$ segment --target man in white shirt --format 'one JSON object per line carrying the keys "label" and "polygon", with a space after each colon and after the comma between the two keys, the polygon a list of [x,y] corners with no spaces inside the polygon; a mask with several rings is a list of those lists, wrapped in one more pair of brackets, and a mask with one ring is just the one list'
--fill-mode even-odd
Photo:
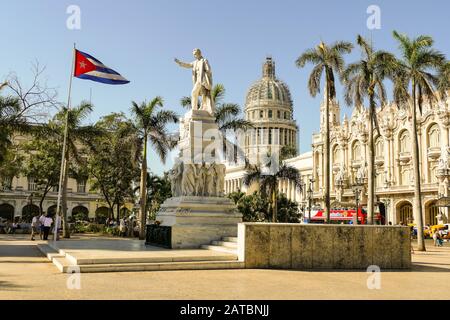
{"label": "man in white shirt", "polygon": [[40,219],[37,215],[32,218],[31,227],[31,241],[32,241],[36,240],[34,238],[35,233],[39,232],[40,226]]}
{"label": "man in white shirt", "polygon": [[44,240],[48,240],[48,236],[53,222],[53,219],[47,214],[44,220],[44,224],[43,222],[44,228]]}
{"label": "man in white shirt", "polygon": [[44,225],[45,215],[44,211],[39,218],[40,226],[39,233],[40,231],[39,235],[41,240],[43,239]]}

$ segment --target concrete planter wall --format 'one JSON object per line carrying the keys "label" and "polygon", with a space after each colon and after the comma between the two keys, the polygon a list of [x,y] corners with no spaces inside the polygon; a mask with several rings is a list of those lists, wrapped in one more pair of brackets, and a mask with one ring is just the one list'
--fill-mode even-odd
{"label": "concrete planter wall", "polygon": [[411,251],[410,232],[408,227],[380,226],[309,225],[293,224],[244,223],[238,225],[238,247],[239,259],[245,262],[245,268],[255,268],[308,269],[366,269],[373,264],[383,269],[407,269],[411,267]]}

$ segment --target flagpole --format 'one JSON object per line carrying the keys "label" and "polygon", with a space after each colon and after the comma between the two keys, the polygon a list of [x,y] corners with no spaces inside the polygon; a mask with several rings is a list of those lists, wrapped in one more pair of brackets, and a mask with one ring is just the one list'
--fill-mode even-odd
{"label": "flagpole", "polygon": [[[61,219],[62,215],[61,204],[63,185],[65,178],[65,173],[67,165],[66,158],[65,156],[67,151],[68,129],[68,119],[69,113],[71,106],[71,100],[72,82],[74,74],[75,66],[76,44],[74,43],[73,53],[73,57],[70,75],[69,83],[68,98],[66,114],[65,119],[65,124],[63,146],[60,173],[58,193],[57,203],[57,207],[55,219],[55,225],[53,241],[58,241],[58,227],[59,223],[58,219]],[[66,221],[63,221],[63,224],[66,225]],[[68,232],[68,230],[65,231]]]}

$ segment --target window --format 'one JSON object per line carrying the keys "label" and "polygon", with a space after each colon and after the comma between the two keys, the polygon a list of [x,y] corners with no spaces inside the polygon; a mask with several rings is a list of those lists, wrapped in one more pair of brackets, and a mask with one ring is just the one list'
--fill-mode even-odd
{"label": "window", "polygon": [[264,116],[264,113],[261,109],[260,114],[260,118],[261,120]]}
{"label": "window", "polygon": [[277,118],[280,119],[281,117],[281,112],[279,111],[277,111]]}
{"label": "window", "polygon": [[77,181],[77,192],[80,193],[86,193],[86,181],[84,180],[79,180],[81,181]]}
{"label": "window", "polygon": [[59,185],[55,185],[57,186],[53,186],[52,191],[52,192],[56,192],[55,193],[59,191]]}
{"label": "window", "polygon": [[377,157],[383,157],[384,151],[384,143],[382,138],[380,137],[376,140],[375,147],[375,153]]}
{"label": "window", "polygon": [[37,185],[34,178],[33,177],[29,177],[28,180],[28,190],[31,191],[36,191],[37,189]]}
{"label": "window", "polygon": [[407,130],[404,130],[401,135],[399,140],[400,142],[400,152],[409,152],[410,150],[410,143],[409,134]]}
{"label": "window", "polygon": [[273,112],[274,111],[270,110],[268,112],[268,117],[271,118],[273,117]]}
{"label": "window", "polygon": [[428,139],[429,147],[433,148],[442,146],[441,145],[440,142],[440,133],[439,126],[436,124],[431,127],[430,128],[428,132]]}

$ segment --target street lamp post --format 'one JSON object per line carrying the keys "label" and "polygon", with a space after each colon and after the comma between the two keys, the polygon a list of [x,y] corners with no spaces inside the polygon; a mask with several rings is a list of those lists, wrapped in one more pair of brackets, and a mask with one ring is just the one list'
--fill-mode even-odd
{"label": "street lamp post", "polygon": [[363,182],[362,179],[356,177],[355,182],[352,186],[352,189],[355,195],[356,212],[354,216],[353,217],[353,225],[358,225],[358,221],[359,205],[360,195],[362,191],[363,186]]}
{"label": "street lamp post", "polygon": [[313,189],[312,190],[314,181],[315,183],[314,179],[310,179],[310,182],[308,192],[308,207],[309,211],[308,218],[308,223],[312,222],[311,221],[311,209],[312,205]]}

